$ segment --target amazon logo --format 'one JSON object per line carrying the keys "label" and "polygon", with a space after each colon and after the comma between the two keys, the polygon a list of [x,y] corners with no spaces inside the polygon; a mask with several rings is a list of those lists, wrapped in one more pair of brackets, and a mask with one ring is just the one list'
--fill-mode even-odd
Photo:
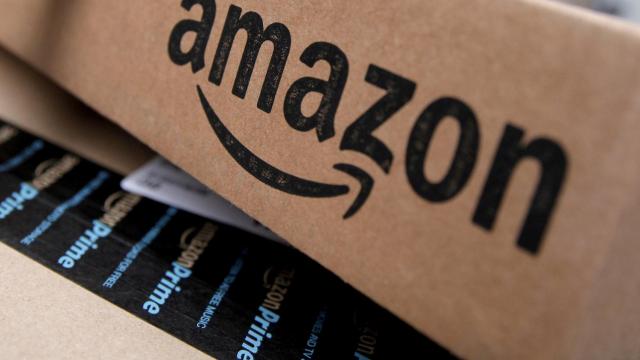
{"label": "amazon logo", "polygon": [[[345,85],[349,80],[349,60],[347,54],[337,45],[324,41],[310,43],[295,60],[291,60],[291,34],[287,26],[278,22],[265,25],[260,14],[230,4],[208,72],[208,85],[221,86],[234,41],[241,31],[247,35],[231,93],[244,100],[260,52],[266,41],[271,44],[271,54],[256,106],[261,112],[270,113],[279,94],[280,83],[289,61],[299,61],[310,69],[322,62],[330,66],[325,78],[300,75],[282,95],[283,99],[283,122],[294,131],[315,133],[317,141],[321,143],[336,136],[334,125],[337,111],[344,96]],[[429,102],[415,119],[406,146],[404,165],[407,181],[412,190],[428,204],[446,203],[454,198],[465,188],[475,169],[482,138],[480,123],[472,107],[457,96],[443,96]],[[516,240],[519,248],[533,255],[540,251],[545,234],[562,191],[569,165],[566,153],[558,142],[547,137],[525,137],[526,130],[509,121],[505,126],[487,178],[470,221],[486,231],[493,230],[511,179],[519,164],[526,160],[534,160],[540,167],[539,178],[535,190],[523,189],[532,193],[528,211]],[[360,167],[346,163],[335,163],[332,168],[357,180],[360,186],[356,191],[344,184],[330,184],[297,176],[294,171],[276,167],[259,156],[259,149],[249,149],[231,132],[200,85],[194,85],[194,92],[213,133],[232,159],[249,174],[267,186],[288,194],[310,198],[330,198],[350,195],[353,199],[342,215],[345,220],[357,215],[364,208],[375,184],[374,178]],[[382,174],[388,174],[397,163],[396,157],[388,146],[374,133],[412,101],[418,84],[400,74],[375,64],[369,64],[363,82],[365,86],[372,86],[384,91],[384,95],[371,104],[366,111],[352,121],[341,136],[340,151],[360,152],[380,168]],[[174,26],[169,36],[168,56],[177,66],[189,66],[194,74],[206,68],[207,51],[218,9],[215,0],[182,0],[181,7],[196,17],[183,19]],[[425,171],[430,145],[439,125],[452,119],[459,127],[458,143],[447,174],[438,181],[430,180]],[[311,115],[302,113],[302,101],[310,94],[320,97],[319,105]]]}

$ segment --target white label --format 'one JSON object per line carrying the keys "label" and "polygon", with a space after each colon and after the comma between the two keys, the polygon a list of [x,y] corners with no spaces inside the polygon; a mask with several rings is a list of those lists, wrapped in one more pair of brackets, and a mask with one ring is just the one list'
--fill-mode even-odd
{"label": "white label", "polygon": [[212,191],[192,177],[163,158],[158,156],[122,180],[121,185],[125,190],[192,213],[238,228],[269,239],[284,242],[282,239],[219,195]]}

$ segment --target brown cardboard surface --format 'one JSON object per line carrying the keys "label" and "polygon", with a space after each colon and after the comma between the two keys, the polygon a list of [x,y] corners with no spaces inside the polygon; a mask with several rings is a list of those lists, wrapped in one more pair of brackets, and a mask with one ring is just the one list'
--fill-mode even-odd
{"label": "brown cardboard surface", "polygon": [[[199,351],[49,270],[30,259],[4,245],[0,245],[0,324],[0,352],[3,359],[60,359],[81,358],[104,359],[122,358],[131,359],[185,359],[210,358]],[[40,75],[0,49],[0,116],[17,125],[93,159],[112,169],[125,173],[136,167],[150,155],[150,151],[123,131],[92,112]]]}
{"label": "brown cardboard surface", "polygon": [[[543,1],[454,0],[321,2],[317,1],[217,1],[217,15],[205,52],[203,69],[193,75],[190,67],[173,64],[167,52],[169,36],[177,23],[186,18],[200,20],[202,11],[196,5],[190,13],[180,7],[180,1],[1,1],[0,42],[187,171],[408,322],[461,355],[476,358],[602,358],[634,358],[640,354],[640,317],[632,308],[640,299],[637,253],[630,251],[635,240],[639,173],[638,115],[640,111],[640,31],[636,27],[598,15]],[[444,96],[459,98],[475,112],[481,134],[476,164],[465,188],[450,201],[437,203],[421,199],[408,183],[405,165],[408,139],[419,114],[433,101]],[[486,231],[471,221],[506,124],[523,128],[525,142],[542,137],[552,139],[565,149],[569,169],[540,251],[535,256],[514,244],[540,174],[535,162],[525,162],[516,169],[493,230]],[[279,21],[288,27],[292,39],[290,55],[270,114],[256,108],[269,59],[261,53],[244,100],[230,93],[243,48],[235,44],[220,87],[207,79],[230,4],[258,13],[266,25]],[[319,40],[337,45],[349,58],[349,76],[335,118],[335,136],[320,143],[314,131],[298,132],[283,119],[283,102],[288,89],[302,76],[327,77],[327,64],[310,68],[298,61],[305,47]],[[413,99],[374,133],[395,155],[388,176],[370,159],[357,152],[339,150],[342,135],[384,92],[363,80],[371,63],[413,80],[417,85]],[[264,160],[297,176],[329,184],[347,184],[351,190],[347,196],[322,199],[294,196],[268,186],[247,173],[228,153],[229,138],[218,139],[207,120],[196,91],[197,84],[235,138]],[[431,180],[446,173],[458,136],[454,122],[440,127],[428,153],[427,172]],[[374,188],[365,204],[352,218],[343,219],[361,184],[332,167],[340,162],[356,165],[374,178]],[[307,104],[303,113],[315,107]]]}
{"label": "brown cardboard surface", "polygon": [[209,359],[211,358],[161,330],[156,328],[49,270],[21,254],[2,244],[0,248],[0,259],[3,265],[3,270],[0,274],[0,319],[3,325],[0,329],[0,334],[3,340],[0,344],[3,359],[75,359],[79,358],[106,359],[120,358],[125,359]]}
{"label": "brown cardboard surface", "polygon": [[0,117],[52,142],[69,149],[121,174],[127,174],[140,166],[154,155],[151,150],[113,123],[101,117],[64,91],[5,51],[0,48]]}

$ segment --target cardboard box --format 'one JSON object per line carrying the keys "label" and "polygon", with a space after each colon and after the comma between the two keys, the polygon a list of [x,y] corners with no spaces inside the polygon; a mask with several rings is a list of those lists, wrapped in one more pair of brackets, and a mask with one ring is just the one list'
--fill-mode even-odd
{"label": "cardboard box", "polygon": [[[0,273],[0,339],[0,351],[4,359],[117,358],[147,358],[151,356],[157,359],[195,358],[209,359],[203,353],[109,302],[58,275],[7,246],[0,244],[0,262],[3,267]],[[51,141],[65,146],[119,173],[127,173],[138,167],[152,156],[152,152],[125,132],[92,111],[0,48],[0,117]]]}
{"label": "cardboard box", "polygon": [[640,110],[640,32],[637,27],[603,16],[543,1],[453,0],[387,2],[379,1],[320,2],[198,1],[110,2],[93,0],[60,2],[3,0],[0,18],[0,42],[94,107],[400,317],[460,355],[475,358],[634,358],[640,354],[640,322],[635,308],[640,296],[637,241],[640,169],[637,116]]}
{"label": "cardboard box", "polygon": [[[0,191],[1,195],[0,257],[5,269],[0,276],[2,335],[0,351],[5,358],[46,358],[93,357],[108,358],[166,358],[203,356],[152,328],[158,328],[215,358],[345,358],[349,356],[383,359],[410,356],[421,358],[453,358],[447,351],[398,320],[290,246],[254,236],[240,229],[256,230],[254,220],[226,225],[233,211],[223,198],[206,204],[217,206],[218,213],[207,212],[207,219],[175,209],[184,206],[190,196],[206,197],[207,190],[171,164],[149,161],[135,172],[139,178],[127,177],[129,185],[145,184],[145,189],[168,195],[176,190],[182,204],[156,202],[125,191],[126,187],[114,170],[128,173],[149,155],[149,149],[5,53],[0,51],[0,73],[5,81],[0,84],[0,113],[12,119],[13,127],[0,118]],[[60,145],[76,149],[75,154],[29,132],[36,132]],[[95,159],[108,167],[100,166],[79,153]],[[145,327],[132,316],[149,323]],[[112,305],[129,312],[128,317]]]}

